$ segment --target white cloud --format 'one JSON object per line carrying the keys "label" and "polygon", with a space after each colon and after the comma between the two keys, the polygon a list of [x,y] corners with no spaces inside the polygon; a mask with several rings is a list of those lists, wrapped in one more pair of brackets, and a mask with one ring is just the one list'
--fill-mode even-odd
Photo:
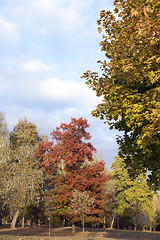
{"label": "white cloud", "polygon": [[41,29],[40,31],[42,35],[45,35],[46,33],[46,28],[41,28]]}
{"label": "white cloud", "polygon": [[[56,38],[58,33],[61,37],[66,37],[66,35],[72,35],[71,37],[75,36],[81,38],[88,36],[92,37],[97,34],[96,28],[96,21],[99,14],[99,9],[95,8],[94,5],[97,4],[95,0],[57,0],[37,0],[17,1],[7,0],[7,9],[2,7],[2,12],[7,13],[6,16],[13,20],[11,21],[6,18],[0,19],[0,23],[5,26],[6,34],[13,36],[9,39],[15,39],[18,35],[22,38],[30,33],[31,39],[37,36],[41,37],[46,36],[50,38],[52,37]],[[95,11],[97,16],[95,20]],[[1,34],[2,37],[5,34]],[[40,41],[40,39],[37,40]]]}
{"label": "white cloud", "polygon": [[65,108],[71,112],[75,112],[76,113],[75,109],[80,109],[81,112],[90,112],[93,107],[94,109],[101,99],[96,96],[95,92],[88,88],[83,81],[81,82],[78,81],[77,77],[73,80],[68,76],[64,75],[63,77],[59,78],[57,77],[47,78],[47,75],[56,75],[55,71],[56,67],[51,65],[50,66],[39,60],[35,60],[21,61],[13,61],[1,62],[0,80],[1,86],[0,93],[1,91],[1,99],[3,98],[12,99],[13,102],[19,102],[19,105],[26,105],[31,107],[31,108],[36,106],[39,108],[47,108],[52,105],[53,109],[61,108],[63,112]]}
{"label": "white cloud", "polygon": [[16,40],[17,40],[18,36],[18,31],[15,23],[8,20],[0,14],[0,40],[3,40],[13,42]]}
{"label": "white cloud", "polygon": [[54,0],[44,0],[46,1],[42,0],[32,0],[30,3],[32,2],[31,8],[34,10],[35,10],[41,13],[41,14],[45,13],[49,13],[50,12],[56,7],[57,3],[57,1],[56,0],[52,1]]}
{"label": "white cloud", "polygon": [[87,28],[87,24],[88,18],[91,14],[85,14],[85,11],[90,11],[90,7],[93,1],[94,0],[60,0],[62,1],[56,0],[29,0],[25,1],[20,1],[18,6],[15,2],[15,6],[11,3],[12,9],[10,9],[13,18],[21,29],[21,31],[25,31],[25,28],[22,28],[25,26],[30,28],[30,31],[35,25],[39,31],[42,35],[47,32],[54,34],[56,33],[67,34],[78,32],[83,29],[83,31]]}
{"label": "white cloud", "polygon": [[55,78],[51,78],[40,82],[38,88],[41,96],[45,99],[49,99],[53,101],[55,100],[58,101],[62,102],[63,101],[64,103],[67,102],[73,103],[73,105],[82,105],[80,104],[89,105],[97,105],[100,101],[98,97],[96,97],[95,93],[91,90],[84,84],[74,81],[65,81]]}
{"label": "white cloud", "polygon": [[27,71],[31,72],[48,71],[50,68],[51,67],[38,60],[31,60],[29,61],[23,62],[19,64],[20,68],[21,68]]}

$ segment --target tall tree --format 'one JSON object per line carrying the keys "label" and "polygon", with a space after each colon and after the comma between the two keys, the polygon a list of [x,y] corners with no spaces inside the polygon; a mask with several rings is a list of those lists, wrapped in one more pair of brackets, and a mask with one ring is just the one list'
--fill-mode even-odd
{"label": "tall tree", "polygon": [[5,172],[5,170],[4,165],[8,158],[9,153],[8,138],[8,131],[7,124],[4,113],[0,112],[0,225],[2,222],[2,218],[5,217],[5,216],[7,212],[7,206],[5,204],[3,197],[3,189],[2,185],[3,181],[3,176]]}
{"label": "tall tree", "polygon": [[40,139],[36,125],[30,122],[26,119],[21,119],[15,127],[12,133],[10,133],[10,138],[9,153],[8,158],[4,161],[3,166],[3,171],[1,176],[2,182],[1,180],[2,185],[1,186],[3,195],[2,195],[5,202],[9,207],[13,219],[11,227],[15,227],[16,221],[20,212],[24,215],[27,208],[35,203],[38,204],[40,199],[42,180],[42,171],[39,163],[35,157],[35,151],[38,143]]}
{"label": "tall tree", "polygon": [[159,107],[160,109],[159,96],[160,54],[159,50],[160,44],[159,28],[160,24],[159,10],[160,10],[159,0],[140,0],[136,1],[130,0],[115,0],[113,12],[101,10],[99,22],[99,32],[104,31],[103,40],[100,44],[101,50],[105,52],[106,60],[100,61],[102,73],[100,76],[96,72],[87,71],[84,75],[89,86],[95,90],[98,96],[104,96],[103,102],[91,113],[96,117],[106,120],[109,124],[111,129],[114,128],[120,131],[124,131],[124,135],[118,139],[120,149],[120,153],[125,159],[126,163],[133,167],[136,173],[143,168],[144,170],[148,169],[150,173],[150,181],[154,188],[160,188],[160,140],[160,116]]}
{"label": "tall tree", "polygon": [[103,161],[96,162],[93,158],[93,154],[95,150],[91,143],[87,141],[91,138],[89,133],[85,131],[89,126],[86,119],[80,118],[78,119],[72,118],[69,124],[62,123],[60,127],[57,127],[56,130],[51,133],[52,141],[41,142],[37,151],[37,157],[39,156],[42,160],[42,166],[44,166],[50,175],[52,180],[50,189],[49,189],[48,193],[50,197],[50,205],[53,210],[55,215],[58,215],[64,218],[70,218],[73,222],[77,220],[73,216],[68,209],[68,205],[69,206],[73,197],[73,191],[76,190],[83,192],[88,190],[90,197],[95,197],[94,207],[91,211],[87,221],[94,222],[101,222],[103,218],[104,214],[104,204],[106,203],[107,199],[104,198],[104,194],[103,189],[106,184],[106,182],[110,179],[110,175],[105,173],[105,165]]}
{"label": "tall tree", "polygon": [[117,157],[115,161],[113,162],[112,167],[112,174],[115,184],[116,193],[117,201],[117,205],[118,215],[121,217],[127,217],[130,224],[134,224],[136,228],[139,224],[139,227],[143,227],[146,225],[151,225],[153,221],[153,193],[147,184],[146,178],[147,178],[146,174],[140,174],[137,178],[133,179],[131,179],[129,175],[127,166],[122,158]]}
{"label": "tall tree", "polygon": [[[119,219],[117,218],[122,217],[127,218],[128,222],[128,225],[131,225],[133,220],[129,216],[130,204],[128,201],[127,203],[125,191],[130,188],[133,184],[133,182],[130,178],[128,172],[127,168],[126,170],[126,165],[123,159],[117,157],[113,163],[112,164],[112,169],[111,173],[113,178],[115,189],[115,210],[114,215],[113,215],[117,222],[118,224]],[[125,227],[127,227],[126,225]]]}
{"label": "tall tree", "polygon": [[[153,202],[154,215],[153,222],[153,228],[155,231],[156,227],[158,231],[160,228],[160,196],[158,193],[154,195]],[[159,229],[158,227],[159,225]]]}

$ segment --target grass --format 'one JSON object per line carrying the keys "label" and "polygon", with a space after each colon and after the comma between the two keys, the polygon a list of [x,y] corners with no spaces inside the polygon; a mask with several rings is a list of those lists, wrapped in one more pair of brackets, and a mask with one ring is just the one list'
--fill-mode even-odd
{"label": "grass", "polygon": [[71,228],[72,227],[58,228],[51,228],[51,235],[49,238],[48,233],[48,228],[46,227],[36,227],[32,228],[17,228],[13,230],[11,229],[0,229],[0,240],[117,240],[115,239],[124,240],[160,240],[160,232],[140,232],[136,231],[120,230],[103,229],[93,228],[86,228],[85,232],[83,233],[80,228],[76,228],[76,231],[73,235]]}

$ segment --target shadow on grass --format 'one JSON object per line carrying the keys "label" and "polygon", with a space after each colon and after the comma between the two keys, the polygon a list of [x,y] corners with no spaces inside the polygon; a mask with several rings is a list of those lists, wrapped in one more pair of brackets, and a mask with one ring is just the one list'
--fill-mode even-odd
{"label": "shadow on grass", "polygon": [[[49,228],[47,227],[35,227],[31,228],[29,227],[27,227],[25,228],[6,229],[1,229],[0,227],[0,236],[5,236],[3,235],[12,236],[45,236],[49,236]],[[50,231],[50,235],[53,236],[71,236],[73,235],[71,229],[71,227],[67,227],[65,228],[51,228]]]}
{"label": "shadow on grass", "polygon": [[[160,232],[141,232],[122,230],[101,229],[93,228],[86,228],[84,234],[81,229],[82,228],[76,228],[76,231],[73,235],[71,227],[66,227],[64,228],[51,228],[50,234],[51,236],[50,240],[51,239],[63,239],[71,239],[76,240],[80,239],[89,240],[110,240],[110,239],[114,240],[118,239],[123,240],[160,240]],[[13,230],[11,229],[1,229],[0,227],[0,240],[16,239],[15,240],[23,237],[25,239],[48,239],[49,231],[50,230],[46,227],[35,227],[31,228],[17,228]]]}
{"label": "shadow on grass", "polygon": [[104,232],[103,234],[103,238],[110,239],[115,239],[132,240],[160,240],[160,233],[152,232],[142,232],[121,230],[117,231],[119,230],[106,230],[105,234]]}

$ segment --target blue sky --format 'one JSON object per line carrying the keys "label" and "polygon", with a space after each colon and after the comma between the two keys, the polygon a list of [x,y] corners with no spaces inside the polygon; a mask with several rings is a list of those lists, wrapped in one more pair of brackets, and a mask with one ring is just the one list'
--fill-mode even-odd
{"label": "blue sky", "polygon": [[96,21],[98,20],[100,11],[104,9],[113,10],[113,1],[109,0],[6,0],[0,0],[0,86],[0,111],[5,113],[10,131],[18,122],[19,118],[27,117],[28,120],[35,123],[42,134],[48,134],[63,122],[69,122],[72,117],[85,117],[90,122],[90,127],[88,130],[92,136],[91,141],[96,149],[99,151],[109,168],[114,159],[117,154],[116,136],[117,132],[109,130],[109,128],[102,120],[96,119],[91,116],[91,112],[102,99],[97,98],[95,93],[85,85],[85,80],[80,78],[87,69],[95,71],[99,71],[98,60],[104,58],[104,54],[100,50],[99,43],[103,37],[98,33]]}

